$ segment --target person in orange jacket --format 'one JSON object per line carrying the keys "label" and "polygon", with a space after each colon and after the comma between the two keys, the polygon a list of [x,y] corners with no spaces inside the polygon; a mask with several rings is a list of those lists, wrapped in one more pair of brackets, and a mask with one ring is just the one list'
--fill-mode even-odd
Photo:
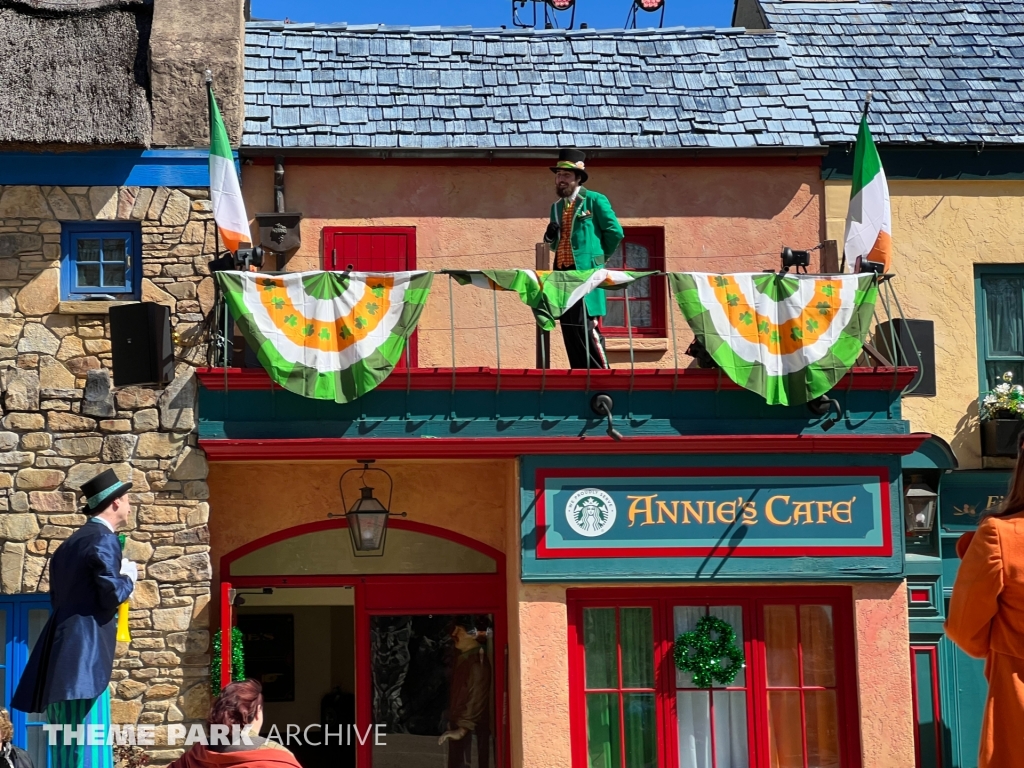
{"label": "person in orange jacket", "polygon": [[984,713],[978,763],[979,768],[1024,768],[1024,454],[1020,449],[1008,494],[997,510],[985,516],[975,532],[966,534],[957,542],[957,551],[962,560],[954,585],[945,628],[948,637],[970,656],[985,659],[985,674],[989,687]]}

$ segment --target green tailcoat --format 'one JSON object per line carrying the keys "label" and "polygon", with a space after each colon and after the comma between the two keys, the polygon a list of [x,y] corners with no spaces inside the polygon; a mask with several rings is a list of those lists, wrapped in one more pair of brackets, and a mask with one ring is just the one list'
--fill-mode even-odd
{"label": "green tailcoat", "polygon": [[[578,193],[571,235],[571,240],[576,270],[585,270],[603,267],[607,257],[614,253],[624,236],[623,231],[607,197],[602,194],[581,187]],[[584,298],[589,317],[603,317],[606,312],[606,299],[604,290],[594,290]],[[551,206],[551,221],[560,225],[566,200],[560,199]],[[557,254],[558,241],[549,246]]]}

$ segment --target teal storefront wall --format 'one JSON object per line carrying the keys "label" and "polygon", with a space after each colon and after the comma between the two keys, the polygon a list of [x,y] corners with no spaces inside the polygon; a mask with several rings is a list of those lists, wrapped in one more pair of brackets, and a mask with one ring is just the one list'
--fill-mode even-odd
{"label": "teal storefront wall", "polygon": [[[944,475],[939,486],[938,526],[926,540],[908,542],[906,570],[910,605],[911,655],[915,677],[919,730],[919,767],[924,768],[977,768],[979,737],[987,687],[983,672],[984,661],[967,656],[944,636],[943,625],[959,564],[955,549],[956,542],[963,533],[974,529],[985,509],[999,503],[1009,482],[1010,473],[1002,471],[956,471]],[[937,684],[938,696],[933,695]]]}

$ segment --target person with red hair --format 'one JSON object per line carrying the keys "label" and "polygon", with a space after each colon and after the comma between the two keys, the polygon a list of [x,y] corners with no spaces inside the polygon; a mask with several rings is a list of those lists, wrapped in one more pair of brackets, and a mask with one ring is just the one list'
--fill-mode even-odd
{"label": "person with red hair", "polygon": [[1018,457],[1008,492],[998,509],[987,513],[975,532],[964,534],[957,544],[957,553],[962,559],[953,588],[945,629],[948,637],[970,656],[985,659],[985,674],[989,687],[983,717],[978,763],[979,768],[1024,768],[1024,644],[1021,639],[1024,635],[1024,452],[1019,445]]}
{"label": "person with red hair", "polygon": [[207,719],[209,728],[208,735],[212,735],[215,728],[223,732],[226,728],[228,744],[212,743],[219,739],[209,738],[210,745],[195,744],[177,760],[170,764],[169,768],[301,768],[292,753],[282,745],[259,736],[263,721],[263,704],[262,687],[259,682],[251,679],[228,684],[213,704]]}

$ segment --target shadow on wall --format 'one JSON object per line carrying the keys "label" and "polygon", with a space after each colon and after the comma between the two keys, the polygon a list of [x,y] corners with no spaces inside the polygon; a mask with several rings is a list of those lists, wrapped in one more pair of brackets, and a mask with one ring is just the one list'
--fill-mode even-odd
{"label": "shadow on wall", "polygon": [[954,435],[951,441],[951,447],[954,453],[958,457],[977,455],[981,454],[980,437],[979,405],[977,400],[971,400],[965,413],[957,422]]}

